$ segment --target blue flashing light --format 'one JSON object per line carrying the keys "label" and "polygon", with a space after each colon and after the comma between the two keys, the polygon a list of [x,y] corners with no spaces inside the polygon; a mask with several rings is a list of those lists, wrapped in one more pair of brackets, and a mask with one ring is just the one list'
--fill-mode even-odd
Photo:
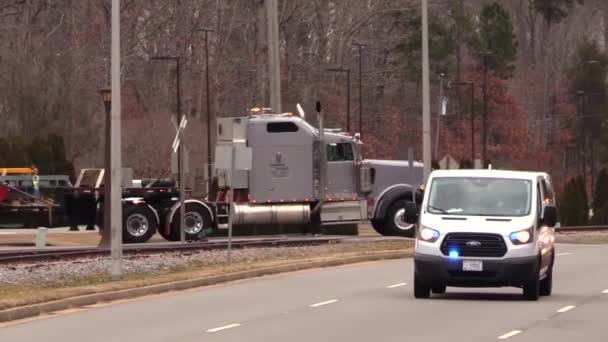
{"label": "blue flashing light", "polygon": [[519,233],[515,232],[510,234],[510,238],[512,241],[516,241],[517,239],[518,234]]}
{"label": "blue flashing light", "polygon": [[439,232],[435,230],[431,231],[433,232],[433,237],[434,239],[438,239],[440,234],[439,233]]}
{"label": "blue flashing light", "polygon": [[456,250],[450,250],[449,253],[449,257],[453,259],[455,259],[459,257],[459,252]]}

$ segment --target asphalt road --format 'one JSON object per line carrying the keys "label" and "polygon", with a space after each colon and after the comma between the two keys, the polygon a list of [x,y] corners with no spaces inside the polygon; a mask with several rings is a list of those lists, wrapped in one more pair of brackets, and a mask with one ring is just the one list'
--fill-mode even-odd
{"label": "asphalt road", "polygon": [[435,295],[429,300],[415,300],[412,293],[412,260],[402,260],[352,265],[343,267],[299,272],[107,305],[101,305],[0,327],[0,341],[19,342],[23,341],[100,342],[143,341],[147,342],[272,341],[400,341],[520,341],[608,341],[608,246],[558,245],[553,295],[534,302],[523,301],[520,289],[468,289],[448,288],[446,295]]}

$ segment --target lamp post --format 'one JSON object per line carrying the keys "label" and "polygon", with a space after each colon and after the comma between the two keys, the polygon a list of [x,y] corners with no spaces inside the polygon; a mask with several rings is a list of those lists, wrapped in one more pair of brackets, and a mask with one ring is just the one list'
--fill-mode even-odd
{"label": "lamp post", "polygon": [[105,139],[104,162],[104,197],[103,228],[100,226],[102,237],[99,246],[103,248],[107,248],[110,246],[111,238],[111,191],[110,193],[111,186],[110,182],[111,166],[111,93],[111,89],[106,87],[99,90],[101,96],[104,104],[105,112]]}
{"label": "lamp post", "polygon": [[346,116],[347,132],[352,133],[350,127],[350,70],[349,68],[345,68],[339,67],[341,68],[329,68],[325,69],[326,71],[333,72],[345,72],[347,76],[347,91]]}
{"label": "lamp post", "polygon": [[207,173],[208,171],[207,184],[207,192],[209,192],[211,188],[212,158],[211,137],[212,133],[211,128],[211,116],[210,99],[209,76],[209,60],[208,37],[208,32],[215,32],[215,30],[207,28],[200,28],[195,31],[205,33],[205,59],[206,81],[206,92],[207,126],[207,142],[208,166]]}
{"label": "lamp post", "polygon": [[362,98],[363,100],[362,89],[362,48],[366,46],[366,45],[358,42],[354,42],[352,45],[357,47],[359,51],[359,130],[358,130],[362,137],[363,134],[362,131],[362,119],[363,103]]}
{"label": "lamp post", "polygon": [[[185,143],[183,133],[183,129],[178,128],[179,139],[180,143],[178,147],[178,182],[180,194],[180,241],[185,242],[184,220],[185,212],[185,173],[183,165],[184,159],[184,147]],[[181,111],[181,96],[180,87],[181,83],[180,78],[180,65],[181,57],[177,56],[159,56],[150,58],[154,60],[172,61],[176,62],[176,114],[178,126],[180,125],[183,115]]]}

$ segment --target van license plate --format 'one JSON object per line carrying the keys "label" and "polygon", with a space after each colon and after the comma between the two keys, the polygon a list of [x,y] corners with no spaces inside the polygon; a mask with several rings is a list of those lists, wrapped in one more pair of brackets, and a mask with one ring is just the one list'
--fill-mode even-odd
{"label": "van license plate", "polygon": [[483,263],[482,261],[478,261],[464,260],[463,263],[463,271],[472,271],[479,272],[483,271]]}

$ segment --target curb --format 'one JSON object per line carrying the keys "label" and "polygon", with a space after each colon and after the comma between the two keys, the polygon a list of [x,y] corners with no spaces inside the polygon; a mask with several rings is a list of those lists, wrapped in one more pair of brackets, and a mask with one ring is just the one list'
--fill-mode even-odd
{"label": "curb", "polygon": [[44,314],[80,307],[93,305],[102,302],[109,302],[189,289],[246,279],[316,268],[321,268],[365,262],[405,258],[411,255],[406,252],[381,252],[370,254],[339,259],[337,258],[325,260],[306,262],[301,262],[232,273],[161,284],[129,289],[92,294],[68,298],[42,303],[12,308],[0,311],[0,322],[6,322],[34,317]]}

